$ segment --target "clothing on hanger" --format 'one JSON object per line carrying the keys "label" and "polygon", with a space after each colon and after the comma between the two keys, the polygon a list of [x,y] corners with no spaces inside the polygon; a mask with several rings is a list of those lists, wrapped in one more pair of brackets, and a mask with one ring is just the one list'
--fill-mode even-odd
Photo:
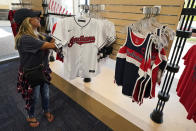
{"label": "clothing on hanger", "polygon": [[77,17],[68,17],[70,18],[65,18],[57,22],[56,27],[53,33],[53,36],[57,38],[56,40],[58,43],[58,39],[59,39],[65,44],[62,50],[64,58],[64,74],[65,78],[72,79],[77,78],[75,77],[90,78],[95,77],[96,75],[100,73],[100,68],[98,62],[99,56],[97,55],[100,49],[101,50],[105,45],[109,45],[114,41],[116,37],[114,24],[110,22],[103,21],[92,18],[85,18],[85,22],[81,22],[77,20]]}
{"label": "clothing on hanger", "polygon": [[128,28],[126,43],[125,41],[125,43],[120,49],[117,55],[116,65],[115,72],[115,80],[117,85],[122,86],[122,92],[124,95],[131,96],[133,102],[137,102],[138,104],[142,104],[143,102],[143,98],[150,98],[155,97],[155,87],[158,80],[158,73],[160,70],[164,72],[166,66],[167,60],[163,47],[162,50],[160,50],[155,48],[154,39],[157,38],[161,37],[161,29],[157,29],[155,33],[150,32],[143,38],[138,37],[133,31],[131,27]]}
{"label": "clothing on hanger", "polygon": [[168,46],[170,40],[173,40],[175,35],[175,32],[170,28],[166,25],[161,24],[158,22],[157,21],[155,17],[146,17],[142,19],[135,23],[128,26],[132,28],[133,32],[141,34],[143,36],[144,36],[150,32],[154,34],[156,34],[157,28],[161,29],[161,37],[159,37],[155,35],[154,36],[154,44],[158,45],[156,47],[160,49],[161,50],[163,48]]}
{"label": "clothing on hanger", "polygon": [[[167,59],[166,54],[164,48],[168,46],[170,40],[174,40],[175,32],[166,25],[161,24],[157,21],[155,17],[160,11],[158,8],[150,8],[146,7],[145,10],[145,17],[142,19],[128,26],[127,38],[125,43],[120,49],[117,55],[116,67],[115,72],[115,80],[117,85],[122,86],[122,92],[124,95],[131,96],[132,100],[139,104],[143,104],[143,98],[151,98],[155,97],[155,88],[157,83],[160,84],[162,76],[166,68],[167,63]],[[148,43],[147,45],[144,44],[146,39],[148,39]],[[150,33],[150,37],[148,37]],[[141,47],[144,46],[146,47]]]}
{"label": "clothing on hanger", "polygon": [[[134,34],[131,28],[129,27],[128,29],[127,36],[125,44],[121,47],[117,55],[116,62],[115,74],[115,78],[116,84],[123,87],[122,90],[123,95],[132,96],[132,98],[134,98],[134,95],[138,95],[138,91],[137,90],[133,90],[139,85],[136,84],[138,80],[142,78],[144,75],[145,68],[140,74],[139,69],[143,70],[139,67],[145,66],[147,60],[146,57],[148,56],[146,48],[147,49],[150,45],[151,36],[150,32],[146,37],[147,38],[140,38],[135,35]],[[134,101],[138,101],[135,99],[132,100]]]}
{"label": "clothing on hanger", "polygon": [[179,100],[185,108],[188,113],[187,118],[187,119],[191,120],[192,118],[195,122],[196,124],[196,59],[195,61],[196,55],[196,45],[195,45],[191,47],[183,58],[184,62],[185,68],[179,80],[176,91],[177,91],[177,95],[181,98]]}

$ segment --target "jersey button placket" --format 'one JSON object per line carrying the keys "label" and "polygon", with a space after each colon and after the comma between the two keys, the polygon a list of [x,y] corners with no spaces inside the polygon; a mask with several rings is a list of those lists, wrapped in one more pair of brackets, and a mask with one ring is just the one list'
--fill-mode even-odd
{"label": "jersey button placket", "polygon": [[[82,49],[82,45],[79,45],[79,53],[80,51],[79,60],[79,73],[81,77],[82,74],[82,52],[83,54]],[[81,27],[81,31],[80,36],[84,35],[83,34],[83,27]]]}

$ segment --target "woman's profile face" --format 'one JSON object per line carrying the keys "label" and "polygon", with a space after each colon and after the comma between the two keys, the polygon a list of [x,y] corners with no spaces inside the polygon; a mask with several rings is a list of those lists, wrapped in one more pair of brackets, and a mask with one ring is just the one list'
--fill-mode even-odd
{"label": "woman's profile face", "polygon": [[41,27],[40,20],[40,18],[38,17],[32,17],[34,18],[30,18],[30,22],[34,29],[35,28]]}

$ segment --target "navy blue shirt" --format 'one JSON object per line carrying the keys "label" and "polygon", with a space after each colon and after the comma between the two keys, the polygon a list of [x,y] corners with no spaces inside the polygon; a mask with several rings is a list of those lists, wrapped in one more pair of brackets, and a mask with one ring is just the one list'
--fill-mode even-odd
{"label": "navy blue shirt", "polygon": [[46,35],[43,35],[47,38],[45,40],[41,39],[41,36],[40,39],[35,38],[29,35],[23,35],[19,40],[18,47],[17,47],[19,52],[20,60],[20,65],[23,69],[23,67],[30,68],[37,66],[41,64],[48,65],[48,59],[49,51],[47,50],[41,50],[41,48],[44,43],[44,42],[49,41],[47,42],[51,41],[52,38]]}

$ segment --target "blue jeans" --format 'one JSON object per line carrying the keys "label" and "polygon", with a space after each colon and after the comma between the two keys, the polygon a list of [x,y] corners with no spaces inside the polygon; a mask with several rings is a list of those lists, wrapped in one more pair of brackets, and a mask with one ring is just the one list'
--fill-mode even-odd
{"label": "blue jeans", "polygon": [[30,118],[33,117],[34,117],[35,107],[35,106],[39,99],[39,95],[41,94],[42,106],[43,111],[45,112],[49,112],[49,85],[45,83],[43,86],[38,85],[38,86],[33,87],[33,102],[29,111],[28,110],[28,114]]}

